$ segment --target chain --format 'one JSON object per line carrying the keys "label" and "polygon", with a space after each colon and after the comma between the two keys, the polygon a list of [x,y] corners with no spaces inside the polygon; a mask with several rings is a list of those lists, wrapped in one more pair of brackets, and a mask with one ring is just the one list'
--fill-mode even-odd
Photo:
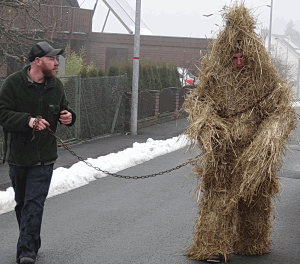
{"label": "chain", "polygon": [[33,136],[31,140],[32,142],[35,138],[35,133],[33,132],[38,131],[37,127],[37,123],[43,118],[41,116],[37,116],[33,122],[33,128],[32,132]]}
{"label": "chain", "polygon": [[[78,160],[83,162],[88,166],[100,172],[102,172],[111,176],[119,178],[130,179],[144,179],[161,175],[177,170],[193,162],[195,162],[200,155],[196,156],[196,157],[185,162],[173,168],[160,172],[147,175],[139,176],[130,176],[120,175],[115,173],[111,173],[107,171],[103,170],[98,167],[94,166],[90,163],[86,161],[81,157],[77,155],[74,151],[70,150],[68,146],[64,143],[62,139],[55,134],[50,128],[51,127],[47,127],[48,130],[62,145],[70,154],[78,158]],[[38,116],[35,121],[34,123],[33,136],[32,140],[35,138],[34,131],[36,131],[36,123],[43,117]]]}

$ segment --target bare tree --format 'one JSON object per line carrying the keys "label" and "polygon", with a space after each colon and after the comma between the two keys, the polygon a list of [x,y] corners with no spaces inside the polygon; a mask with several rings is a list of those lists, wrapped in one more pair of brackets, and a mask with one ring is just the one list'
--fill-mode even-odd
{"label": "bare tree", "polygon": [[287,79],[293,82],[296,78],[297,76],[297,72],[294,70],[298,68],[296,67],[295,66],[295,65],[287,61],[284,58],[276,56],[278,57],[274,58],[276,57],[271,57],[271,59],[275,66],[278,72],[283,79]]}
{"label": "bare tree", "polygon": [[39,12],[41,7],[41,0],[0,0],[0,14],[1,12],[0,21],[0,59],[2,63],[7,60],[7,58],[15,60],[21,63],[24,62],[27,56],[29,47],[32,43],[32,41],[39,41],[43,39],[40,33],[43,27],[40,21],[41,12]]}
{"label": "bare tree", "polygon": [[284,34],[286,36],[291,35],[289,36],[294,36],[299,38],[300,37],[300,33],[294,28],[295,24],[294,24],[293,20],[291,20],[287,23]]}

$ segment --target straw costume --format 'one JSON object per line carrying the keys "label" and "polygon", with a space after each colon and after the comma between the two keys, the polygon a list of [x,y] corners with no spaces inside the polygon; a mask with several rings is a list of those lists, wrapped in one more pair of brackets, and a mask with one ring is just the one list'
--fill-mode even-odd
{"label": "straw costume", "polygon": [[[199,146],[202,154],[193,169],[197,177],[201,182],[197,189],[197,196],[199,203],[199,215],[195,223],[194,243],[188,249],[187,254],[190,259],[207,260],[210,256],[219,254],[226,263],[230,258],[230,252],[245,255],[252,255],[269,253],[271,248],[271,240],[270,235],[273,217],[272,210],[272,199],[279,194],[280,180],[275,174],[280,170],[285,149],[285,145],[290,133],[296,127],[296,114],[291,105],[292,96],[291,89],[287,80],[282,80],[274,66],[261,40],[254,31],[256,21],[248,9],[243,4],[224,8],[223,17],[225,22],[224,28],[210,47],[208,54],[202,58],[199,74],[200,83],[187,97],[184,104],[184,109],[188,114],[190,123],[186,133],[195,146]],[[240,67],[233,64],[233,58],[237,54],[244,64]]]}

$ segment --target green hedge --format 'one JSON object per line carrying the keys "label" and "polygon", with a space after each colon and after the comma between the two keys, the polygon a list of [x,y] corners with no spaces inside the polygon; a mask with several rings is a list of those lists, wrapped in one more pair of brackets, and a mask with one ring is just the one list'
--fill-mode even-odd
{"label": "green hedge", "polygon": [[[181,87],[179,76],[176,65],[172,64],[167,64],[163,62],[156,63],[149,61],[141,61],[139,67],[139,92],[147,90],[161,90],[165,88],[172,87]],[[132,63],[128,62],[122,64],[112,63],[106,72],[101,68],[90,67],[86,66],[82,68],[81,72],[82,78],[89,77],[95,77],[127,75],[130,87],[131,90],[132,86],[132,80],[133,70]]]}
{"label": "green hedge", "polygon": [[[179,76],[176,65],[172,64],[167,64],[163,62],[156,63],[149,61],[141,61],[139,67],[139,92],[147,90],[161,90],[165,88],[172,87],[181,87]],[[117,67],[119,68],[119,74],[122,75],[126,74],[129,80],[130,88],[132,87],[132,79],[133,69],[131,63],[128,62],[121,65],[118,65],[115,63],[108,68],[107,72],[109,72],[113,69]]]}

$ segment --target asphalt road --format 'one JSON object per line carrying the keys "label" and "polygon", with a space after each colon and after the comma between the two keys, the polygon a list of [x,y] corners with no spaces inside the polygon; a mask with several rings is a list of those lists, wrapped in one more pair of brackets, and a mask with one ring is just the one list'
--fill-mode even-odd
{"label": "asphalt road", "polygon": [[[153,178],[138,180],[128,180],[109,177],[99,179],[87,185],[64,194],[50,198],[46,201],[42,232],[42,246],[36,264],[64,263],[85,264],[95,263],[128,264],[182,264],[203,263],[197,261],[189,260],[184,254],[184,250],[192,241],[193,224],[197,216],[197,203],[193,191],[197,183],[191,172],[191,165],[174,172]],[[300,262],[300,227],[299,223],[300,215],[299,205],[300,201],[300,180],[282,176],[283,187],[281,201],[277,203],[276,218],[274,227],[272,252],[268,255],[258,256],[241,256],[233,255],[230,263],[289,264]],[[0,249],[1,263],[6,264],[15,263],[15,251],[18,233],[14,212],[10,212],[0,216]],[[172,153],[159,157],[121,172],[125,174],[138,175],[164,170],[184,161],[188,158],[195,156],[195,152],[185,152],[181,149]]]}
{"label": "asphalt road", "polygon": [[[85,186],[46,200],[42,229],[42,244],[36,264],[78,263],[85,264],[95,263],[100,264],[130,264],[169,264],[204,263],[197,261],[189,260],[184,254],[185,248],[192,243],[193,225],[198,213],[196,198],[192,193],[197,184],[190,165],[174,172],[153,178],[138,180],[128,180],[109,177],[99,179]],[[276,201],[276,216],[274,226],[272,251],[269,255],[257,256],[243,256],[233,255],[230,263],[245,264],[251,263],[260,264],[289,264],[300,263],[300,212],[299,208],[300,200],[300,148],[297,140],[298,130],[291,137],[289,145],[293,153],[286,152],[283,171],[279,173],[283,187],[280,201]],[[163,139],[178,135],[184,130],[186,120],[176,121],[148,128],[134,138],[124,136],[91,142],[76,146],[76,150],[85,157],[93,156],[100,152],[102,156],[107,152],[113,152],[130,146],[134,142],[144,142],[149,137],[156,139]],[[13,211],[0,216],[0,264],[15,264],[15,255],[18,232],[17,222]],[[120,172],[126,175],[142,175],[171,168],[187,159],[196,155],[193,151],[186,152],[182,149]],[[67,168],[74,161],[73,157],[67,153],[62,152],[60,156],[65,157],[57,166],[64,162]]]}

